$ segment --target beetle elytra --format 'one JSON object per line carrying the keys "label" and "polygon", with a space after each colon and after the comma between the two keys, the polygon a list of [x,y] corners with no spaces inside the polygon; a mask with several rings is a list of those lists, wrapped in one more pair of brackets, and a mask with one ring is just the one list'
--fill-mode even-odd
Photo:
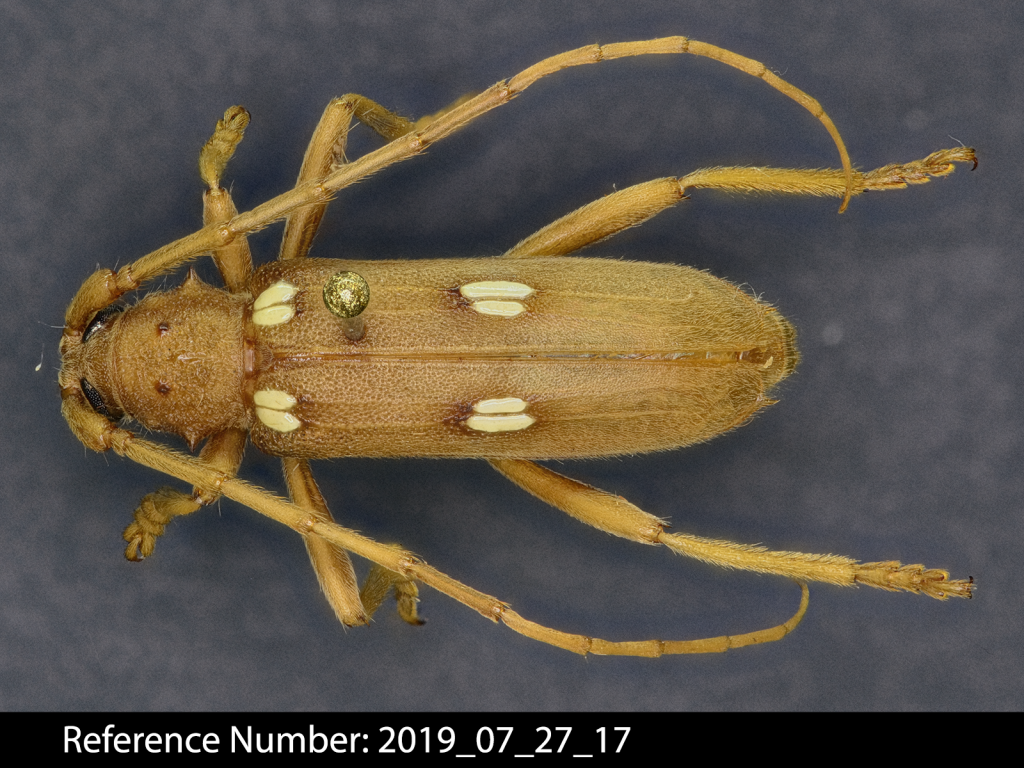
{"label": "beetle elytra", "polygon": [[[419,581],[528,636],[575,652],[650,656],[714,651],[780,639],[798,624],[808,604],[807,580],[925,593],[933,597],[970,596],[972,581],[950,580],[947,572],[893,562],[861,563],[846,557],[778,551],[664,531],[663,522],[620,498],[534,464],[536,460],[607,456],[675,448],[703,441],[743,423],[771,401],[770,392],[798,363],[793,327],[769,305],[702,271],[671,265],[570,257],[570,253],[657,215],[697,188],[842,197],[841,211],[855,194],[902,188],[948,174],[957,162],[975,162],[973,150],[961,147],[867,173],[854,171],[838,131],[816,101],[749,59],[682,37],[581,48],[549,59],[414,123],[357,94],[330,103],[307,150],[295,188],[241,215],[219,181],[250,119],[241,106],[229,109],[199,156],[204,184],[204,228],[115,271],[99,270],[86,280],[66,311],[60,379],[63,413],[75,435],[90,449],[116,452],[195,486],[191,495],[166,487],[144,498],[125,534],[131,560],[149,556],[168,522],[224,495],[301,532],[327,599],[344,625],[364,624],[392,590],[403,618],[416,624]],[[620,57],[672,53],[704,55],[756,76],[804,107],[828,129],[840,153],[841,170],[716,167],[617,191],[558,220],[495,258],[368,262],[306,258],[329,199],[354,182],[414,155],[557,70]],[[523,489],[591,526],[641,543],[656,544],[719,565],[791,577],[802,584],[801,607],[787,622],[743,635],[684,641],[613,642],[555,631],[524,619],[500,601],[457,582],[399,547],[385,546],[334,523],[310,471],[308,459],[346,456],[481,457]],[[127,292],[209,251],[220,270],[226,289],[211,288],[191,271],[178,289],[149,295],[127,310],[115,304]],[[236,478],[246,440],[282,459],[291,503]],[[279,260],[254,270],[246,235],[282,218],[287,220]],[[352,118],[378,132],[388,143],[351,163],[343,155]],[[183,437],[198,458],[137,437],[116,423],[123,417]],[[360,591],[349,551],[375,563]]]}

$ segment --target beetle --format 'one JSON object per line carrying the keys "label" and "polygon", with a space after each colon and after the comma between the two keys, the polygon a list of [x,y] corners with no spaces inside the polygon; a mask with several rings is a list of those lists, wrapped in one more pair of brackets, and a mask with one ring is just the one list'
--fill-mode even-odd
{"label": "beetle", "polygon": [[[945,571],[891,562],[861,563],[846,557],[788,552],[667,532],[664,521],[607,492],[554,473],[536,460],[607,456],[677,448],[710,439],[751,419],[799,361],[793,326],[770,305],[703,271],[671,265],[572,257],[567,254],[645,221],[700,188],[842,197],[841,211],[860,192],[899,189],[951,173],[956,163],[976,162],[974,151],[963,146],[866,173],[854,171],[840,134],[818,102],[750,59],[706,43],[676,37],[582,48],[559,54],[414,123],[355,93],[331,101],[312,137],[295,188],[241,215],[220,181],[250,119],[242,107],[229,108],[199,155],[204,184],[204,227],[116,271],[100,269],[85,281],[67,309],[60,349],[62,411],[73,433],[91,450],[113,451],[193,485],[191,494],[165,487],[144,498],[124,534],[129,560],[150,556],[167,523],[225,495],[302,533],[322,589],[343,625],[363,625],[391,591],[404,620],[419,624],[417,582],[425,583],[527,636],[576,652],[648,656],[716,651],[777,640],[797,626],[808,606],[807,580],[917,592],[939,598],[970,597],[974,580],[952,580]],[[841,156],[841,169],[708,168],[677,178],[657,179],[615,192],[557,220],[496,258],[401,261],[342,261],[307,257],[326,205],[342,188],[416,154],[560,69],[629,56],[681,53],[709,57],[755,76],[806,108],[829,132]],[[310,470],[309,459],[347,456],[481,457],[522,488],[585,523],[640,543],[655,544],[718,565],[792,577],[802,586],[801,607],[787,622],[743,635],[680,641],[613,642],[561,632],[527,621],[502,602],[451,579],[400,547],[386,546],[335,524]],[[291,503],[236,478],[246,441],[281,458]],[[179,289],[149,294],[131,308],[118,303],[123,295],[205,253],[211,253],[226,288],[208,286],[190,269]],[[286,220],[279,260],[254,270],[246,236],[280,219]],[[343,154],[353,118],[388,140],[383,147],[349,163]],[[118,424],[123,418],[182,437],[198,458],[138,437]],[[349,551],[375,563],[360,590]]]}

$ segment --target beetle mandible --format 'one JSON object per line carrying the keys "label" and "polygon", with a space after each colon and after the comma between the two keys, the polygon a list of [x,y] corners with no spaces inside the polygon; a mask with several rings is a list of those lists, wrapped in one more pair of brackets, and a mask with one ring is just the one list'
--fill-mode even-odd
{"label": "beetle mandible", "polygon": [[[242,107],[229,108],[200,154],[205,227],[116,271],[101,269],[85,280],[66,312],[60,377],[63,414],[75,435],[90,449],[116,452],[195,486],[190,494],[164,487],[143,499],[124,535],[130,560],[150,555],[167,522],[225,495],[301,532],[322,588],[344,625],[365,624],[390,591],[404,620],[419,624],[417,582],[423,582],[527,636],[579,653],[640,655],[710,652],[780,639],[799,623],[808,605],[807,580],[923,593],[938,598],[971,596],[972,581],[951,580],[946,572],[892,562],[861,563],[846,557],[785,552],[664,531],[664,522],[618,497],[555,473],[534,460],[609,456],[681,447],[711,438],[751,419],[798,362],[793,327],[769,305],[704,272],[680,266],[570,257],[569,253],[651,218],[697,188],[842,197],[841,209],[861,192],[897,189],[951,173],[956,162],[976,162],[973,150],[961,147],[867,173],[854,171],[839,132],[818,102],[750,59],[706,43],[676,37],[580,48],[546,60],[415,123],[352,93],[330,102],[310,142],[295,188],[241,215],[220,180],[250,118]],[[829,132],[840,154],[841,170],[717,167],[648,182],[615,192],[554,222],[496,258],[362,262],[306,258],[326,205],[338,191],[401,160],[407,159],[560,69],[629,56],[682,53],[709,57],[761,79],[808,110]],[[400,547],[385,546],[334,523],[309,468],[308,459],[345,456],[481,457],[517,485],[588,525],[642,543],[658,543],[713,564],[791,577],[802,585],[798,613],[780,625],[742,635],[683,641],[612,642],[562,632],[527,621],[502,602],[451,579]],[[202,283],[192,270],[177,290],[150,294],[129,309],[115,303],[125,294],[205,253],[211,253],[225,284],[224,291]],[[246,440],[282,459],[291,503],[236,478]],[[254,270],[246,235],[286,218],[279,260]],[[117,426],[122,417],[183,437],[193,451],[205,440],[198,457],[187,456]],[[387,140],[385,146],[349,163],[343,151],[353,117]],[[374,565],[360,590],[348,552],[370,559]]]}

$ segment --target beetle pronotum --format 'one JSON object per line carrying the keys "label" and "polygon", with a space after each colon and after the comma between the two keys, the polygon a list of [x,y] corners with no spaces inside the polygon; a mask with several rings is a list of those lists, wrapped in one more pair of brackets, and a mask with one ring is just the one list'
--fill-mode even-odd
{"label": "beetle pronotum", "polygon": [[[527,636],[576,652],[649,656],[714,651],[780,639],[799,623],[808,605],[807,580],[969,598],[972,581],[949,580],[947,572],[893,562],[860,563],[847,557],[786,552],[664,531],[663,521],[610,494],[554,473],[534,460],[607,456],[680,447],[711,438],[748,420],[798,362],[793,327],[771,307],[707,273],[679,266],[568,257],[571,252],[640,223],[677,203],[692,188],[842,197],[841,211],[856,194],[907,187],[952,172],[955,162],[974,162],[973,150],[961,147],[867,173],[853,170],[841,137],[819,103],[753,61],[706,43],[678,37],[582,48],[552,57],[432,116],[413,123],[354,93],[332,101],[313,135],[295,188],[241,215],[219,182],[250,117],[240,106],[229,109],[200,154],[205,227],[118,270],[99,270],[86,280],[66,311],[60,379],[63,413],[75,435],[90,449],[116,452],[195,486],[191,495],[165,487],[144,498],[124,535],[130,560],[150,555],[167,522],[225,495],[301,532],[326,597],[344,625],[364,624],[393,588],[402,618],[418,624],[416,582],[423,582]],[[358,180],[414,155],[559,69],[621,57],[672,53],[703,55],[754,75],[806,108],[828,129],[840,154],[842,170],[718,167],[640,184],[611,194],[560,219],[493,259],[357,262],[306,258],[324,210],[334,194]],[[802,599],[796,615],[778,626],[743,635],[684,641],[611,642],[558,631],[527,621],[498,600],[455,581],[399,547],[385,546],[334,523],[309,469],[309,458],[356,456],[481,457],[525,490],[593,527],[642,543],[656,544],[718,565],[792,577],[801,583]],[[190,270],[181,288],[149,295],[127,310],[114,304],[125,293],[209,251],[221,272],[226,291],[207,286]],[[291,503],[236,479],[246,439],[282,458]],[[286,218],[279,260],[254,271],[245,235]],[[206,441],[197,459],[143,439],[116,425],[123,416],[184,438],[192,450]],[[343,155],[353,117],[389,141],[385,146],[349,163]],[[348,551],[375,563],[360,591]]]}

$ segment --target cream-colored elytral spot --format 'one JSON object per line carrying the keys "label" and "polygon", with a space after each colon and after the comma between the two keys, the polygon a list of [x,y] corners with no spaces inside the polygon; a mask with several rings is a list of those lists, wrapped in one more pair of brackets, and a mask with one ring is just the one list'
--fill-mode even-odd
{"label": "cream-colored elytral spot", "polygon": [[484,415],[473,415],[466,420],[466,426],[473,430],[492,433],[499,432],[517,431],[525,429],[535,423],[536,418],[524,413],[516,414]]}
{"label": "cream-colored elytral spot", "polygon": [[260,421],[267,427],[272,430],[284,433],[293,431],[301,425],[301,421],[293,415],[287,412],[257,407],[256,414]]}
{"label": "cream-colored elytral spot", "polygon": [[289,412],[297,403],[297,399],[292,395],[284,391],[267,389],[255,392],[253,396],[256,415],[265,426],[276,431],[286,433],[294,430],[301,426],[301,421],[295,416]]}
{"label": "cream-colored elytral spot", "polygon": [[477,413],[483,414],[506,413],[519,413],[527,409],[528,403],[520,398],[507,397],[482,400],[473,405],[473,410]]}
{"label": "cream-colored elytral spot", "polygon": [[260,293],[254,302],[252,319],[254,324],[258,326],[273,326],[287,322],[293,318],[296,313],[292,302],[299,291],[298,287],[285,281],[278,281]]}
{"label": "cream-colored elytral spot", "polygon": [[514,317],[526,311],[526,306],[515,299],[525,299],[534,294],[535,290],[530,286],[520,283],[508,281],[479,281],[463,285],[459,290],[461,295],[472,302],[470,306],[480,314],[508,318]]}
{"label": "cream-colored elytral spot", "polygon": [[506,281],[479,281],[464,285],[459,289],[462,296],[468,300],[493,299],[524,299],[534,294],[535,290],[531,287],[521,283]]}
{"label": "cream-colored elytral spot", "polygon": [[297,399],[289,393],[279,390],[260,390],[255,392],[253,398],[255,405],[266,408],[285,411],[292,409],[297,403]]}
{"label": "cream-colored elytral spot", "polygon": [[267,288],[258,296],[253,305],[253,309],[258,310],[276,304],[287,303],[294,299],[298,292],[298,287],[286,281],[278,281]]}
{"label": "cream-colored elytral spot", "polygon": [[517,316],[526,310],[526,306],[519,302],[511,301],[482,300],[474,302],[469,306],[480,314],[508,318]]}
{"label": "cream-colored elytral spot", "polygon": [[498,432],[517,431],[528,428],[537,420],[524,412],[529,404],[520,398],[509,397],[480,400],[473,407],[475,414],[466,419],[466,426],[473,430],[493,433]]}

